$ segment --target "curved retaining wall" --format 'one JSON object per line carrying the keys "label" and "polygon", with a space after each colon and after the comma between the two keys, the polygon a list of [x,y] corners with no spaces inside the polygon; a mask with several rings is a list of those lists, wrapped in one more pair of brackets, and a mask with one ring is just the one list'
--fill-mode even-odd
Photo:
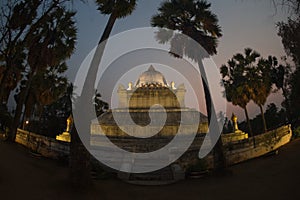
{"label": "curved retaining wall", "polygon": [[[256,146],[254,147],[252,138],[242,140],[223,144],[224,146],[224,151],[226,158],[227,165],[232,165],[254,158],[261,156],[275,150],[289,142],[292,136],[291,126],[287,125],[260,135],[255,136]],[[19,129],[17,129],[16,142],[25,146],[34,152],[38,153],[46,157],[57,159],[69,156],[70,150],[70,143],[60,141],[40,135]],[[176,162],[181,165],[184,170],[190,165],[198,161],[198,153],[203,140],[204,136],[198,136],[185,154]],[[111,141],[118,144],[121,148],[138,152],[144,152],[143,145],[129,145],[132,144],[136,144],[136,141],[132,141],[135,139],[123,138],[111,138]],[[204,158],[207,168],[212,169],[214,166],[213,154],[212,152]],[[158,145],[157,139],[153,138],[152,140],[147,141],[156,146]],[[176,149],[172,149],[172,151],[176,151]],[[159,139],[164,141],[164,138]]]}
{"label": "curved retaining wall", "polygon": [[70,148],[70,143],[66,142],[59,141],[53,138],[51,138],[37,134],[20,129],[18,129],[17,132],[15,142],[16,142],[23,145],[35,153],[38,153],[45,157],[57,159],[63,158],[69,156]]}
{"label": "curved retaining wall", "polygon": [[287,125],[260,135],[255,136],[255,148],[253,142],[253,138],[249,138],[248,140],[235,142],[236,143],[230,143],[225,145],[226,159],[227,163],[230,165],[236,164],[244,161],[264,155],[277,149],[286,144],[291,140],[292,134],[291,125]]}
{"label": "curved retaining wall", "polygon": [[[292,135],[291,125],[286,125],[274,130],[265,133],[260,135],[255,136],[255,146],[254,146],[252,137],[243,140],[225,143],[223,143],[223,148],[226,159],[226,165],[228,166],[232,165],[255,158],[262,156],[271,152],[290,142]],[[181,166],[185,167],[193,160],[195,164],[200,159],[194,158],[198,156],[199,148],[199,142],[198,144],[194,142],[195,146],[191,145],[190,152],[186,152],[186,156],[181,158]],[[213,152],[210,152],[203,160],[207,169],[214,169],[214,161]]]}

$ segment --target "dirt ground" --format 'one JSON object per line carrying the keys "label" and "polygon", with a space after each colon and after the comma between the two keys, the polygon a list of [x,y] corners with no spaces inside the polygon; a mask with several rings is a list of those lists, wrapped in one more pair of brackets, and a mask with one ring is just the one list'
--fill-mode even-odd
{"label": "dirt ground", "polygon": [[230,173],[221,176],[217,175],[195,180],[185,180],[171,185],[161,186],[139,186],[133,185],[117,180],[100,180],[94,181],[94,185],[90,190],[83,192],[71,188],[69,182],[69,177],[68,168],[64,165],[56,161],[34,156],[26,149],[20,145],[8,143],[0,142],[0,199],[39,199],[53,199],[57,200],[62,199],[118,199],[129,200],[141,199],[145,200],[152,199],[158,200],[163,199],[213,199],[232,200],[237,199],[241,200],[276,199],[300,199],[300,138],[281,148],[278,155],[263,157],[230,167]]}

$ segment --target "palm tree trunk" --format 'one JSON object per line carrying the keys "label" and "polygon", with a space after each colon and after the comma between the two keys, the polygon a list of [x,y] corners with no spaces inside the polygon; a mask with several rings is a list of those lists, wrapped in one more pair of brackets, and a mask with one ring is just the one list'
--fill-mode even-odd
{"label": "palm tree trunk", "polygon": [[[20,123],[20,118],[22,114],[23,107],[26,99],[28,95],[32,80],[36,72],[38,63],[35,63],[34,66],[31,66],[31,70],[28,75],[28,79],[25,86],[24,91],[25,92],[21,92],[20,95],[17,105],[15,115],[12,123],[11,124],[10,140],[13,141],[15,140],[17,129],[19,127]],[[56,0],[57,1],[53,1],[51,5],[36,22],[32,24],[30,29],[29,31],[35,30],[33,27],[37,26],[42,23],[43,23],[43,21],[47,19],[48,14],[54,9],[55,9],[60,2]],[[31,33],[27,33],[23,41],[27,41],[28,37],[30,37]]]}
{"label": "palm tree trunk", "polygon": [[[23,124],[26,117],[27,118],[31,118],[31,116],[32,110],[35,104],[29,104],[29,101],[28,103],[30,95],[32,95],[30,91],[29,90],[29,94],[28,94],[26,99],[24,103],[25,107],[23,116],[22,117],[21,124]],[[30,113],[29,115],[27,114]]]}
{"label": "palm tree trunk", "polygon": [[75,127],[73,127],[71,131],[70,155],[69,161],[70,167],[70,176],[71,182],[73,187],[80,189],[85,189],[91,186],[92,182],[92,180],[90,174],[91,165],[90,162],[90,155],[88,151],[84,146],[82,143]]}
{"label": "palm tree trunk", "polygon": [[[198,61],[199,69],[202,77],[202,81],[205,97],[207,114],[208,118],[209,132],[212,141],[217,141],[213,151],[214,159],[214,166],[215,170],[221,170],[225,168],[226,168],[226,158],[223,149],[223,145],[221,136],[217,138],[214,137],[219,136],[218,132],[220,132],[219,125],[214,105],[213,104],[206,74],[202,61],[200,61],[202,60]],[[210,126],[212,122],[213,124],[214,125]]]}
{"label": "palm tree trunk", "polygon": [[8,99],[8,97],[4,97],[4,93],[5,87],[2,86],[4,85],[2,84],[7,83],[9,76],[8,76],[10,68],[9,70],[9,68],[5,70],[3,74],[3,78],[1,79],[0,86],[0,99],[1,103],[0,101],[1,105],[4,101],[5,102],[7,103]]}
{"label": "palm tree trunk", "polygon": [[[56,0],[54,1],[52,1],[52,3],[50,7],[45,11],[41,17],[36,20],[32,25],[31,23],[31,29],[30,27],[29,31],[35,30],[33,27],[37,26],[42,23],[43,23],[44,20],[47,19],[48,15],[52,10],[56,8],[59,3],[60,5],[60,1]],[[4,92],[2,88],[2,84],[5,83],[8,76],[6,75],[9,75],[9,70],[13,70],[12,66],[11,61],[8,60],[7,63],[7,69],[3,79],[2,80],[0,84],[0,97],[1,103],[3,102],[3,96]],[[24,32],[24,31],[26,28],[26,26],[22,26],[17,35],[15,36],[13,41],[12,42],[13,45],[17,42]],[[30,35],[28,32],[23,40],[23,42],[28,40],[27,39]],[[35,8],[37,8],[41,5],[40,4],[41,3],[36,4]],[[10,56],[9,57],[10,59],[14,59]],[[0,39],[2,40],[5,38],[3,37]],[[10,96],[8,94],[8,96],[7,98]],[[7,101],[7,99],[4,99],[5,100]],[[4,79],[6,80],[3,80]],[[17,108],[16,109],[17,111]]]}
{"label": "palm tree trunk", "polygon": [[[83,188],[88,188],[91,184],[90,169],[91,171],[90,159],[90,155],[88,151],[85,147],[88,147],[90,144],[90,124],[93,117],[92,113],[94,113],[93,101],[93,97],[95,93],[94,87],[97,75],[98,67],[101,62],[107,40],[112,30],[114,24],[117,18],[115,14],[111,14],[107,24],[100,40],[97,47],[94,55],[83,86],[82,93],[78,99],[73,114],[80,115],[82,120],[80,123],[80,125],[73,129],[71,136],[70,157],[70,167],[71,181],[73,186]],[[82,108],[82,107],[86,108],[84,113],[78,113],[78,109],[77,111],[76,108]],[[80,138],[78,133],[86,135]]]}
{"label": "palm tree trunk", "polygon": [[254,147],[256,146],[254,134],[253,134],[251,125],[248,113],[246,106],[245,105],[244,109],[247,123],[250,135],[252,136],[253,143]]}
{"label": "palm tree trunk", "polygon": [[11,125],[11,131],[9,136],[10,140],[14,142],[16,135],[18,126],[19,128],[22,113],[24,105],[25,102],[29,93],[29,91],[34,74],[35,73],[34,70],[30,71],[27,78],[29,79],[26,82],[25,87],[22,92],[22,90],[21,89],[20,93],[16,108],[16,109],[13,121]]}
{"label": "palm tree trunk", "polygon": [[103,42],[108,39],[111,33],[113,27],[117,18],[116,14],[112,13],[109,18],[107,24],[100,40],[98,44],[99,44]]}
{"label": "palm tree trunk", "polygon": [[263,129],[264,133],[267,132],[267,127],[265,118],[263,108],[261,104],[259,104],[260,109],[263,123]]}

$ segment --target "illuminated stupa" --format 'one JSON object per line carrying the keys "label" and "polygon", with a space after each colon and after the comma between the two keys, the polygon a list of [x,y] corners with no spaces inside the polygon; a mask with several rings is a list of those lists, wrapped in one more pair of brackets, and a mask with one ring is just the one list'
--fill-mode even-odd
{"label": "illuminated stupa", "polygon": [[[166,121],[163,127],[154,137],[163,137],[174,136],[177,134],[179,126],[184,126],[185,134],[191,133],[191,131],[195,132],[195,124],[198,125],[197,133],[206,133],[208,128],[207,117],[198,111],[185,106],[185,96],[186,90],[184,84],[180,84],[177,88],[174,82],[168,83],[163,74],[157,70],[151,65],[148,70],[142,73],[134,84],[131,81],[126,89],[124,85],[120,85],[117,91],[119,100],[118,107],[103,114],[98,119],[99,123],[92,123],[91,128],[91,135],[100,135],[104,134],[110,137],[131,137],[130,135],[146,134],[144,133],[139,133],[140,129],[136,126],[146,126],[150,124],[151,120],[149,116],[154,113],[158,116],[162,112],[166,112]],[[120,126],[127,127],[133,134],[128,135],[127,133],[120,129]],[[154,116],[151,126],[146,127],[149,129],[155,129],[156,125]],[[129,111],[133,124],[129,123],[126,119],[127,116]],[[120,119],[124,119],[124,121],[118,120],[118,125],[113,118],[117,116]],[[159,105],[161,106],[153,109],[152,105]]]}

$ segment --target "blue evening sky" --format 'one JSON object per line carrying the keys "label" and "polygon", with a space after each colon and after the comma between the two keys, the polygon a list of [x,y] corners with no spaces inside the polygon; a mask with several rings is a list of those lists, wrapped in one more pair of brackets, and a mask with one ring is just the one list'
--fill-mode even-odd
{"label": "blue evening sky", "polygon": [[[285,54],[280,39],[277,35],[276,22],[281,21],[286,19],[286,13],[278,9],[276,12],[270,0],[211,0],[212,10],[218,17],[220,26],[222,27],[223,37],[219,39],[218,54],[213,58],[217,66],[221,66],[236,53],[243,52],[244,48],[249,47],[254,49],[259,52],[264,56],[270,55],[274,55],[279,58]],[[98,42],[106,24],[108,17],[101,14],[96,8],[94,1],[88,0],[85,4],[79,1],[74,2],[73,8],[77,11],[76,18],[78,29],[78,39],[75,53],[68,62],[69,68],[67,75],[73,80],[79,67],[85,58]],[[134,28],[150,26],[150,20],[153,15],[157,13],[157,9],[162,1],[160,0],[140,0],[135,11],[129,16],[125,18],[117,20],[113,30],[112,35]],[[239,118],[244,118],[243,111],[228,104],[228,115],[230,116],[232,112],[236,112]],[[276,102],[278,106],[282,100],[281,95],[270,95],[269,102]],[[257,114],[260,110],[252,103],[249,107],[251,116]]]}

